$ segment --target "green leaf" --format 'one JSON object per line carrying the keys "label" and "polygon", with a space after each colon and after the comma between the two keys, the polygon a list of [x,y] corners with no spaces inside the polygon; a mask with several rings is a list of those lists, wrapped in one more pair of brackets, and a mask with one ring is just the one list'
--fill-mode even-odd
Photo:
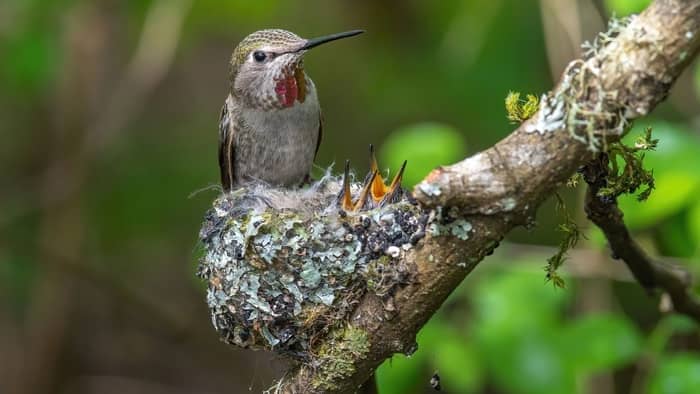
{"label": "green leaf", "polygon": [[633,13],[638,13],[644,10],[649,4],[651,0],[605,0],[605,5],[608,10],[615,15],[619,17],[622,16],[626,16]]}
{"label": "green leaf", "polygon": [[619,367],[635,359],[641,351],[642,347],[641,335],[636,328],[628,321],[618,316],[602,314],[586,316],[575,321],[565,330],[563,339],[572,361],[578,371],[586,373],[603,371],[607,369]]}
{"label": "green leaf", "polygon": [[662,358],[658,363],[656,369],[652,374],[649,383],[648,392],[651,394],[675,394],[700,393],[700,355],[693,353],[686,353],[684,354],[676,354]]}
{"label": "green leaf", "polygon": [[423,123],[402,128],[395,131],[389,136],[379,150],[380,165],[390,168],[396,172],[404,160],[409,160],[403,179],[405,187],[410,188],[421,180],[432,170],[438,166],[453,163],[463,158],[466,153],[466,144],[461,133],[452,127],[435,123]]}

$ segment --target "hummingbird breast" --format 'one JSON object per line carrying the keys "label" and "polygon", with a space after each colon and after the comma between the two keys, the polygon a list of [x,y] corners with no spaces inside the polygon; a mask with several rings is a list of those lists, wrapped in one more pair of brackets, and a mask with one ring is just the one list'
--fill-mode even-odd
{"label": "hummingbird breast", "polygon": [[306,96],[303,102],[296,101],[292,106],[272,109],[258,108],[240,108],[238,115],[240,131],[237,135],[235,168],[243,178],[261,180],[276,186],[292,186],[301,184],[311,170],[319,137],[320,119],[320,107],[313,82],[306,77]]}

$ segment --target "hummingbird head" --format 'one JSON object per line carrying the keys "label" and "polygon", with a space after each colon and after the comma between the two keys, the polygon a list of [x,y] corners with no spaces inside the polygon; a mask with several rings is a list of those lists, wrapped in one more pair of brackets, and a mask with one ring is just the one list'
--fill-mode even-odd
{"label": "hummingbird head", "polygon": [[307,50],[327,42],[360,34],[363,30],[356,30],[310,39],[304,39],[289,31],[278,29],[269,29],[254,32],[242,40],[233,52],[230,62],[230,73],[231,93],[251,106],[269,109],[275,108],[279,109],[291,107],[297,102],[303,102],[306,97],[307,86],[305,74],[303,68],[303,56]]}

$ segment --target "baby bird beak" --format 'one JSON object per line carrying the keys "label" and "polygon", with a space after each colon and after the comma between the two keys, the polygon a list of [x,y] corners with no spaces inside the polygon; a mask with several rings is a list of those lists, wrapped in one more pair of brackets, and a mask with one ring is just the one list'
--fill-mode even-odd
{"label": "baby bird beak", "polygon": [[341,209],[347,212],[354,212],[372,209],[376,207],[381,207],[385,205],[399,201],[404,192],[401,186],[401,182],[407,162],[405,160],[401,167],[389,185],[386,185],[384,180],[380,173],[374,151],[374,147],[370,144],[370,171],[363,182],[363,186],[355,202],[351,196],[350,181],[350,174],[349,161],[346,161],[342,188],[339,193],[338,198],[338,204]]}

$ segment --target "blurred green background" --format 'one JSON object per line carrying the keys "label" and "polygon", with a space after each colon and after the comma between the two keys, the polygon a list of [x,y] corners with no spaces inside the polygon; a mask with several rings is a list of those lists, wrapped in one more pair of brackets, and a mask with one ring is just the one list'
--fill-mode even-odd
{"label": "blurred green background", "polygon": [[[505,118],[503,100],[509,90],[540,94],[551,88],[568,61],[577,56],[580,42],[592,39],[613,13],[619,16],[644,9],[645,0],[440,0],[253,1],[173,0],[2,0],[0,8],[0,393],[233,393],[266,390],[281,373],[285,364],[270,354],[234,349],[219,342],[210,322],[202,285],[195,278],[198,227],[205,211],[218,192],[216,154],[218,115],[227,91],[227,61],[236,43],[251,31],[271,27],[285,28],[308,37],[356,28],[368,30],[361,36],[324,47],[306,56],[306,68],[318,87],[326,121],[324,140],[316,163],[322,167],[349,159],[360,173],[366,170],[368,143],[378,146],[381,166],[394,169],[408,158],[406,183],[409,187],[437,165],[449,163],[490,146],[514,129]],[[583,189],[561,191],[572,213],[589,236],[571,255],[564,268],[566,290],[545,283],[543,267],[559,241],[558,218],[551,200],[540,209],[535,229],[519,229],[469,277],[419,335],[419,349],[412,357],[394,356],[376,373],[381,393],[430,393],[429,378],[437,371],[447,393],[700,393],[700,339],[696,325],[683,318],[660,313],[658,295],[649,295],[632,282],[623,264],[609,258],[603,238],[587,224],[580,206]],[[658,184],[648,202],[622,201],[625,217],[646,250],[697,272],[700,255],[700,70],[695,64],[679,80],[668,100],[650,117],[637,121],[631,137],[650,125],[661,144],[648,158]]]}

